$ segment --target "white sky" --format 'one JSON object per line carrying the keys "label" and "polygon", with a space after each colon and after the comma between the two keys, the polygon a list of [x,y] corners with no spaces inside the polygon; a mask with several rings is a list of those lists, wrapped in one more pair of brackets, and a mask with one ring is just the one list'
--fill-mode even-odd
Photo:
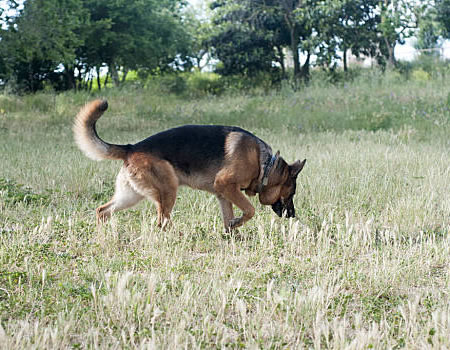
{"label": "white sky", "polygon": [[[405,60],[412,60],[418,53],[418,52],[413,46],[416,39],[414,38],[410,38],[405,40],[405,44],[403,45],[399,45],[397,44],[395,48],[395,55],[396,59]],[[443,57],[448,58],[450,58],[450,40],[446,40],[443,44],[442,49],[441,48]]]}

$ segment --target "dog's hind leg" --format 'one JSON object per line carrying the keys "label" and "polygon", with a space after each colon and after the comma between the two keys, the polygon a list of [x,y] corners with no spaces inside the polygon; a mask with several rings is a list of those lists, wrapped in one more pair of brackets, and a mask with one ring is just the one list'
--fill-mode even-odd
{"label": "dog's hind leg", "polygon": [[225,228],[227,232],[230,230],[230,223],[234,216],[232,205],[232,203],[219,194],[217,197],[220,205],[221,207],[222,216]]}
{"label": "dog's hind leg", "polygon": [[177,191],[179,183],[174,169],[169,162],[155,158],[148,157],[139,159],[139,163],[134,160],[138,165],[133,165],[134,172],[130,179],[133,188],[141,195],[154,202],[156,206],[158,215],[157,226],[164,228],[170,221],[170,215],[175,203]]}
{"label": "dog's hind leg", "polygon": [[176,189],[174,190],[165,189],[164,191],[160,191],[158,196],[159,198],[154,202],[156,202],[158,218],[157,223],[158,226],[164,229],[170,221],[170,216],[176,200],[176,193],[177,193]]}
{"label": "dog's hind leg", "polygon": [[133,189],[128,180],[125,168],[121,168],[116,180],[115,188],[115,192],[112,199],[107,203],[97,208],[96,212],[97,216],[97,222],[100,223],[104,222],[110,217],[112,213],[117,211],[129,208],[141,201],[144,197]]}

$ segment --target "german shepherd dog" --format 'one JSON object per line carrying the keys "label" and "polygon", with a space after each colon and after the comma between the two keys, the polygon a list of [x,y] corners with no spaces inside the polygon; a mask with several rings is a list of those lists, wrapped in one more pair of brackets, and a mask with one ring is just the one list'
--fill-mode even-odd
{"label": "german shepherd dog", "polygon": [[[120,159],[124,162],[116,179],[115,193],[109,202],[97,208],[97,221],[101,223],[108,219],[113,212],[128,208],[145,198],[151,199],[156,204],[158,216],[157,225],[163,228],[169,220],[176,199],[177,189],[181,185],[210,192],[216,195],[220,203],[225,230],[229,231],[242,225],[254,216],[255,209],[242,192],[250,196],[258,194],[260,203],[264,205],[271,205],[273,210],[278,216],[295,217],[293,199],[296,189],[296,179],[307,159],[288,165],[278,153],[273,155],[271,147],[263,141],[246,130],[236,127],[209,125],[189,125],[173,128],[156,134],[135,144],[119,145],[107,143],[98,136],[95,125],[97,121],[108,107],[107,100],[95,100],[85,105],[76,116],[73,128],[76,143],[86,156],[94,160],[111,159]],[[242,216],[234,217],[232,204],[242,210]]]}

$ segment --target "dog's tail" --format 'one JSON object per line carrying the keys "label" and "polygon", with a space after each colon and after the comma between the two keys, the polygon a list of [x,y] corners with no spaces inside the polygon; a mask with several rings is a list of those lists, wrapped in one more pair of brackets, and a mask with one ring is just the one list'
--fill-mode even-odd
{"label": "dog's tail", "polygon": [[94,160],[111,159],[120,159],[125,160],[128,152],[128,146],[122,145],[116,145],[107,143],[98,136],[95,125],[97,121],[108,108],[108,104],[106,100],[96,100],[86,104],[79,112],[76,117],[73,127],[75,142],[83,153],[88,157]]}

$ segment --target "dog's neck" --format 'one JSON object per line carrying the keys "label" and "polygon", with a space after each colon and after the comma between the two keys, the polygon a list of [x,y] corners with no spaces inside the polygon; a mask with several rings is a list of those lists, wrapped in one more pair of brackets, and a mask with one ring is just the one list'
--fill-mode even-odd
{"label": "dog's neck", "polygon": [[277,156],[270,153],[266,155],[266,160],[262,163],[261,170],[261,174],[259,182],[256,187],[256,193],[260,193],[263,189],[266,185],[267,187],[270,172],[276,162]]}
{"label": "dog's neck", "polygon": [[261,182],[262,186],[266,186],[268,182],[269,174],[274,165],[277,158],[277,156],[276,155],[272,155],[270,159],[268,159],[268,160],[264,166],[264,170],[263,175]]}

